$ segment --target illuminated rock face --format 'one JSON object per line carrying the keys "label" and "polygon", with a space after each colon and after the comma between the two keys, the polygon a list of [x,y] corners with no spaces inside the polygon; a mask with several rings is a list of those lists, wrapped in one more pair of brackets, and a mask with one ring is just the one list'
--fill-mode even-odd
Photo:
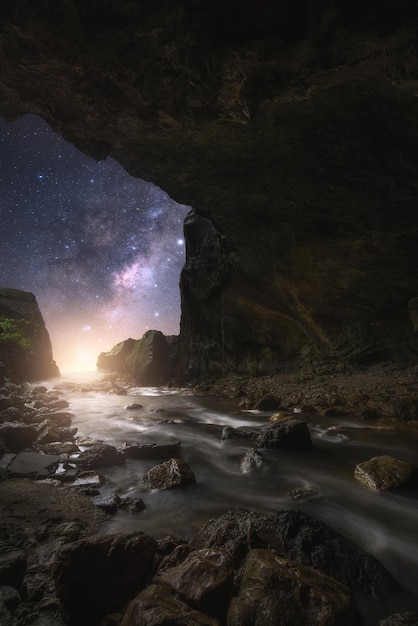
{"label": "illuminated rock face", "polygon": [[142,386],[166,384],[173,369],[173,365],[170,356],[170,343],[173,338],[165,337],[160,331],[148,330],[139,341],[130,338],[114,346],[111,351],[100,353],[97,363],[97,368],[102,371],[114,372],[125,376],[130,380]]}
{"label": "illuminated rock face", "polygon": [[4,376],[16,382],[41,380],[59,376],[59,371],[52,357],[52,350],[49,335],[34,295],[30,293],[17,290],[0,288],[0,361],[5,365]]}
{"label": "illuminated rock face", "polygon": [[[281,1],[226,3],[197,1],[134,3],[124,0],[89,3],[70,0],[64,4],[45,1],[36,12],[24,3],[2,3],[0,114],[10,120],[25,112],[40,114],[61,135],[98,160],[111,154],[133,175],[154,182],[205,220],[206,236],[187,225],[188,260],[182,278],[181,354],[184,378],[198,378],[234,371],[260,375],[301,363],[314,366],[324,362],[366,363],[395,358],[406,364],[416,361],[418,348],[411,305],[418,296],[417,248],[418,228],[416,172],[418,168],[417,44],[414,30],[418,10],[413,0],[353,3],[346,0],[296,3]],[[195,239],[204,243],[204,252],[194,245]],[[202,258],[211,261],[207,274]]]}

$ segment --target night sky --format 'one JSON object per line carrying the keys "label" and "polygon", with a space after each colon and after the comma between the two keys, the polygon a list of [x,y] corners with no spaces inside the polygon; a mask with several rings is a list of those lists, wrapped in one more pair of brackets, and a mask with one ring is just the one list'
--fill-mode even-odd
{"label": "night sky", "polygon": [[180,315],[179,277],[184,261],[183,220],[190,208],[176,203],[154,185],[129,176],[118,163],[109,158],[99,163],[83,154],[54,133],[42,119],[31,115],[26,115],[16,122],[8,123],[0,119],[0,286],[30,291],[35,294],[51,338],[54,358],[62,371],[92,369],[100,352],[129,337],[140,338],[147,329],[157,329],[167,334],[178,334]]}

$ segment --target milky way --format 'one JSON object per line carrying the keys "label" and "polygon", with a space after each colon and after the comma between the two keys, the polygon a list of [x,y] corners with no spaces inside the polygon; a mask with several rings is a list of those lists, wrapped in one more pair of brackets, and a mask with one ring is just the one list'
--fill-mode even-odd
{"label": "milky way", "polygon": [[161,190],[149,183],[130,177],[117,162],[109,158],[99,163],[83,154],[54,133],[44,121],[32,115],[26,115],[13,124],[0,120],[0,286],[30,291],[35,294],[51,337],[54,357],[61,369],[81,369],[93,366],[100,352],[129,337],[138,338],[149,328],[159,329],[166,334],[177,334],[179,330],[180,308],[179,278],[184,259],[183,220],[190,208],[176,203]]}

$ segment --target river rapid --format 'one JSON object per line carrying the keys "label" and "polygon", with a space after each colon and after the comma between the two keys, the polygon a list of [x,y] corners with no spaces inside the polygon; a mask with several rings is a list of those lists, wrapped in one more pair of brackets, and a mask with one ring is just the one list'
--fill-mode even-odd
{"label": "river rapid", "polygon": [[[280,508],[296,507],[320,519],[381,561],[411,597],[398,610],[418,609],[418,559],[418,499],[392,494],[376,494],[358,483],[353,476],[356,464],[377,455],[388,454],[418,466],[418,438],[415,430],[388,430],[362,418],[339,418],[314,415],[307,418],[314,448],[309,451],[261,450],[267,461],[262,470],[251,473],[242,473],[240,463],[245,453],[253,444],[248,441],[220,441],[224,426],[256,430],[267,424],[270,413],[254,411],[237,411],[236,402],[208,396],[198,397],[185,390],[171,390],[152,388],[131,388],[128,395],[104,394],[91,391],[63,392],[74,415],[73,423],[78,429],[78,436],[99,440],[118,446],[123,444],[180,441],[181,456],[190,466],[196,477],[196,484],[182,489],[167,491],[147,491],[142,479],[146,472],[161,461],[128,459],[125,465],[99,470],[107,481],[100,491],[141,497],[147,506],[145,510],[133,515],[121,509],[109,520],[106,532],[115,532],[140,530],[158,538],[171,534],[190,542],[204,522],[235,507],[252,507],[265,514],[273,514]],[[141,404],[142,408],[129,410],[125,407],[133,403]],[[51,389],[63,379],[46,383]]]}

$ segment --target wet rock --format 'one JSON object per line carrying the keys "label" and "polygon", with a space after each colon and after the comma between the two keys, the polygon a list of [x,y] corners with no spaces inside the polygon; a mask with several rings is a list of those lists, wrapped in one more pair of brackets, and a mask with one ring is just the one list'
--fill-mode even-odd
{"label": "wet rock", "polygon": [[290,417],[289,413],[287,413],[283,411],[278,411],[269,417],[269,421],[272,422],[274,422],[281,421]]}
{"label": "wet rock", "polygon": [[379,626],[418,626],[418,613],[407,611],[409,612],[399,613],[393,614],[388,617],[384,619],[379,621]]}
{"label": "wet rock", "polygon": [[246,553],[253,548],[270,548],[280,549],[281,544],[276,535],[274,518],[265,516],[254,510],[236,508],[216,518],[207,521],[200,530],[199,541],[206,548],[220,548],[225,551],[234,559],[245,557]]}
{"label": "wet rock", "polygon": [[381,455],[383,456],[374,457],[367,461],[360,463],[355,467],[354,476],[357,480],[370,489],[377,492],[414,488],[418,488],[418,469],[411,464],[397,459],[388,455]]}
{"label": "wet rock", "polygon": [[101,494],[95,497],[94,497],[92,501],[95,506],[101,509],[107,513],[115,513],[121,501],[120,497],[116,494]]}
{"label": "wet rock", "polygon": [[126,406],[127,411],[128,410],[133,410],[142,409],[143,407],[143,405],[139,403],[133,403]]}
{"label": "wet rock", "polygon": [[292,449],[307,450],[312,448],[312,444],[311,437],[307,423],[304,421],[294,417],[290,417],[281,421],[273,423],[264,429],[258,440],[258,446],[262,448],[275,448]]}
{"label": "wet rock", "polygon": [[69,406],[69,402],[63,399],[56,399],[47,404],[52,409],[59,409],[68,408]]}
{"label": "wet rock", "polygon": [[204,549],[192,551],[178,566],[166,569],[160,568],[153,580],[155,582],[168,585],[188,603],[205,613],[218,616],[224,614],[232,587],[233,572],[230,559],[222,550]]}
{"label": "wet rock", "polygon": [[170,537],[166,537],[158,542],[158,555],[161,559],[158,568],[161,571],[171,570],[179,566],[190,554],[196,550],[196,547],[187,543],[182,542],[181,540]]}
{"label": "wet rock", "polygon": [[141,590],[146,583],[150,574],[154,556],[158,545],[154,539],[142,533],[121,534],[94,537],[68,544],[61,549],[55,565],[54,574],[57,595],[62,603],[63,609],[70,624],[80,626],[97,626],[106,614],[119,610]]}
{"label": "wet rock", "polygon": [[164,490],[187,486],[196,482],[195,476],[188,464],[182,460],[177,458],[172,458],[160,465],[153,467],[144,477],[144,481],[149,489],[157,489]]}
{"label": "wet rock", "polygon": [[121,499],[120,506],[125,509],[132,514],[142,511],[146,509],[146,505],[142,498],[133,496],[127,496]]}
{"label": "wet rock", "polygon": [[241,461],[240,466],[241,472],[247,473],[260,470],[264,466],[266,461],[264,457],[261,453],[254,449],[249,449]]}
{"label": "wet rock", "polygon": [[2,395],[0,398],[0,411],[4,411],[10,408],[22,409],[25,403],[25,398],[17,396]]}
{"label": "wet rock", "polygon": [[37,479],[53,476],[58,466],[60,459],[60,457],[56,455],[32,453],[30,452],[21,452],[15,456],[8,468],[9,474],[10,476],[15,478],[30,477]]}
{"label": "wet rock", "polygon": [[278,512],[276,518],[276,529],[277,537],[282,544],[280,552],[287,558],[294,560],[316,569],[346,585],[354,591],[361,591],[369,595],[383,597],[389,590],[393,590],[396,586],[394,581],[381,563],[376,559],[322,522],[296,509],[285,509]]}
{"label": "wet rock", "polygon": [[4,424],[1,428],[0,435],[7,449],[13,452],[20,452],[31,446],[37,438],[37,430],[32,426],[13,423],[15,424]]}
{"label": "wet rock", "polygon": [[310,487],[301,487],[303,488],[294,489],[288,492],[288,494],[292,499],[297,500],[304,500],[318,498],[320,493],[315,489]]}
{"label": "wet rock", "polygon": [[53,423],[57,426],[62,427],[70,427],[72,423],[72,419],[76,416],[69,412],[55,412],[53,413],[48,413],[45,415],[43,417]]}
{"label": "wet rock", "polygon": [[45,420],[41,422],[37,428],[38,434],[37,439],[37,443],[41,445],[47,444],[59,441],[63,441],[71,439],[75,436],[77,432],[77,428],[62,428],[56,425],[49,420]]}
{"label": "wet rock", "polygon": [[86,489],[96,489],[106,483],[103,476],[94,471],[85,471],[80,473],[71,485],[71,488]]}
{"label": "wet rock", "polygon": [[11,547],[7,545],[3,545],[0,554],[0,585],[4,585],[13,587],[18,590],[21,589],[27,566],[27,556],[25,551]]}
{"label": "wet rock", "polygon": [[80,454],[74,461],[78,465],[84,469],[97,469],[114,465],[121,465],[125,463],[125,455],[113,446],[108,444],[98,443],[94,444],[88,449],[80,453]]}
{"label": "wet rock", "polygon": [[268,550],[257,549],[250,551],[246,562],[238,596],[231,601],[228,613],[228,626],[241,626],[245,624],[259,624],[265,626],[300,624],[315,624],[315,626],[346,626],[361,625],[363,621],[353,596],[345,586],[321,573],[294,561],[288,561]]}
{"label": "wet rock", "polygon": [[249,431],[245,429],[238,428],[234,428],[229,426],[225,426],[222,431],[221,442],[232,440],[251,440],[255,441],[259,437],[259,433],[253,431]]}
{"label": "wet rock", "polygon": [[41,449],[43,453],[48,454],[60,455],[60,457],[66,457],[75,453],[79,453],[80,451],[78,447],[74,441],[68,440],[63,441],[55,441],[41,446],[37,446],[37,448]]}
{"label": "wet rock", "polygon": [[277,411],[281,404],[281,398],[272,393],[268,393],[261,398],[254,406],[254,409],[262,411]]}
{"label": "wet rock", "polygon": [[151,584],[134,599],[129,605],[122,619],[120,626],[167,626],[170,624],[178,624],[184,626],[219,626],[218,620],[209,617],[197,611],[189,606],[173,594],[170,588],[165,585]]}
{"label": "wet rock", "polygon": [[174,457],[178,457],[180,453],[180,441],[176,440],[169,442],[161,442],[127,445],[123,447],[123,452],[127,458],[138,459],[168,459]]}

